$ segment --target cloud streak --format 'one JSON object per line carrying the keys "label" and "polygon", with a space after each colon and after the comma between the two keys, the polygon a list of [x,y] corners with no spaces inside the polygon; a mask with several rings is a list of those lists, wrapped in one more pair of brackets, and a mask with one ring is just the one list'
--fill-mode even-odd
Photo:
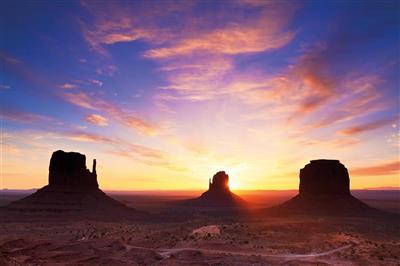
{"label": "cloud streak", "polygon": [[361,167],[353,169],[349,172],[353,175],[360,176],[376,176],[395,175],[399,175],[400,173],[400,161],[396,160],[392,161],[378,165],[371,166],[365,167]]}
{"label": "cloud streak", "polygon": [[0,109],[0,114],[2,118],[8,121],[24,124],[46,123],[54,123],[58,122],[54,118],[44,115],[37,114],[32,112],[28,112],[11,108],[6,108],[8,109]]}
{"label": "cloud streak", "polygon": [[129,113],[123,110],[116,105],[110,102],[97,97],[93,96],[81,91],[75,92],[66,92],[61,95],[66,101],[80,107],[92,110],[100,111],[106,114],[127,127],[132,128],[141,133],[145,135],[153,135],[157,134],[157,128],[152,123],[148,122],[143,119]]}
{"label": "cloud streak", "polygon": [[108,122],[106,118],[100,115],[96,114],[90,114],[85,117],[85,121],[93,125],[103,127],[108,126]]}
{"label": "cloud streak", "polygon": [[360,134],[366,132],[372,131],[387,125],[390,125],[395,120],[392,118],[385,118],[377,120],[360,124],[343,129],[337,132],[338,134],[345,135],[353,135]]}
{"label": "cloud streak", "polygon": [[279,48],[285,45],[292,40],[294,36],[294,32],[280,32],[282,26],[275,21],[273,26],[271,22],[274,18],[268,18],[269,20],[257,22],[257,25],[252,24],[247,26],[237,25],[215,30],[193,38],[184,39],[176,44],[169,47],[152,49],[146,52],[144,56],[155,59],[160,59],[181,56],[186,56],[198,52],[216,54],[234,55],[244,53],[253,53],[262,52],[267,50]]}

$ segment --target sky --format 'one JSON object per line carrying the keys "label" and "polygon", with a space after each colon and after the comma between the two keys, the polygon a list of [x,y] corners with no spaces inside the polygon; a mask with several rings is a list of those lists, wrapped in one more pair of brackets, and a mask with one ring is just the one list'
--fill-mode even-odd
{"label": "sky", "polygon": [[399,47],[400,5],[398,1],[260,1],[256,0],[204,1],[7,1],[0,2],[0,34],[1,188],[16,189],[38,188],[47,184],[49,159],[55,150],[75,151],[86,154],[89,170],[93,158],[97,158],[97,170],[100,187],[109,190],[186,190],[208,188],[208,180],[217,171],[224,170],[229,174],[231,189],[297,189],[299,169],[315,158],[338,159],[348,168],[353,189],[380,187],[400,187],[399,74],[400,51]]}

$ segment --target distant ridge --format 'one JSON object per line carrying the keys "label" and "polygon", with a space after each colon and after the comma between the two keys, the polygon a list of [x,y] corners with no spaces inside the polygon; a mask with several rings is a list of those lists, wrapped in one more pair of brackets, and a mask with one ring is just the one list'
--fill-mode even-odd
{"label": "distant ridge", "polygon": [[371,188],[355,189],[356,190],[400,190],[400,187],[373,187]]}

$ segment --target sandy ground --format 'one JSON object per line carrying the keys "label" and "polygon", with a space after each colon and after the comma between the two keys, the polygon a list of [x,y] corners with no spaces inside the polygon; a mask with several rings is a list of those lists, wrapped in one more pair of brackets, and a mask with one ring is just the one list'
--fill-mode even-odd
{"label": "sandy ground", "polygon": [[[49,217],[25,214],[18,219],[6,220],[0,216],[0,265],[400,265],[400,219],[394,216],[373,218],[363,217],[269,217],[265,215],[249,216],[235,216],[212,214],[185,215],[178,213],[168,212],[167,203],[154,198],[148,203],[142,198],[142,205],[158,206],[154,210],[164,209],[160,214],[154,214],[148,219],[129,220],[123,221],[113,216],[114,221],[103,221],[99,219],[80,219],[66,220],[56,212]],[[377,206],[387,207],[387,202],[374,199]],[[132,197],[132,205],[138,197]],[[129,196],[124,199],[129,202]]]}
{"label": "sandy ground", "polygon": [[400,257],[399,222],[362,218],[271,218],[264,218],[225,222],[215,220],[211,222],[223,222],[216,224],[208,224],[211,219],[203,216],[190,221],[175,223],[147,223],[83,221],[59,222],[22,222],[4,223],[0,225],[0,265],[141,265],[296,265],[399,265]]}

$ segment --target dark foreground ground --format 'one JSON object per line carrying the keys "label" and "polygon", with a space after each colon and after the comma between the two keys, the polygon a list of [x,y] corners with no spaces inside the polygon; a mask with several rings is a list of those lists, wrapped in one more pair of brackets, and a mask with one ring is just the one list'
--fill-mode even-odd
{"label": "dark foreground ground", "polygon": [[[233,215],[203,214],[185,215],[169,211],[171,204],[192,195],[167,194],[155,196],[149,194],[119,194],[113,196],[140,210],[148,210],[153,214],[146,218],[123,221],[114,216],[114,221],[102,221],[102,219],[82,219],[81,217],[65,220],[56,213],[37,219],[37,214],[25,215],[23,219],[0,220],[0,265],[195,265],[400,265],[400,221],[398,216],[364,217],[293,216],[279,217],[270,217],[259,212],[241,216]],[[398,194],[372,192],[364,194],[364,201],[377,208],[400,212]],[[290,192],[278,193],[243,195],[247,199],[257,200],[264,199],[267,203],[256,206],[262,208],[282,201],[291,196]],[[3,204],[19,196],[2,194]]]}

